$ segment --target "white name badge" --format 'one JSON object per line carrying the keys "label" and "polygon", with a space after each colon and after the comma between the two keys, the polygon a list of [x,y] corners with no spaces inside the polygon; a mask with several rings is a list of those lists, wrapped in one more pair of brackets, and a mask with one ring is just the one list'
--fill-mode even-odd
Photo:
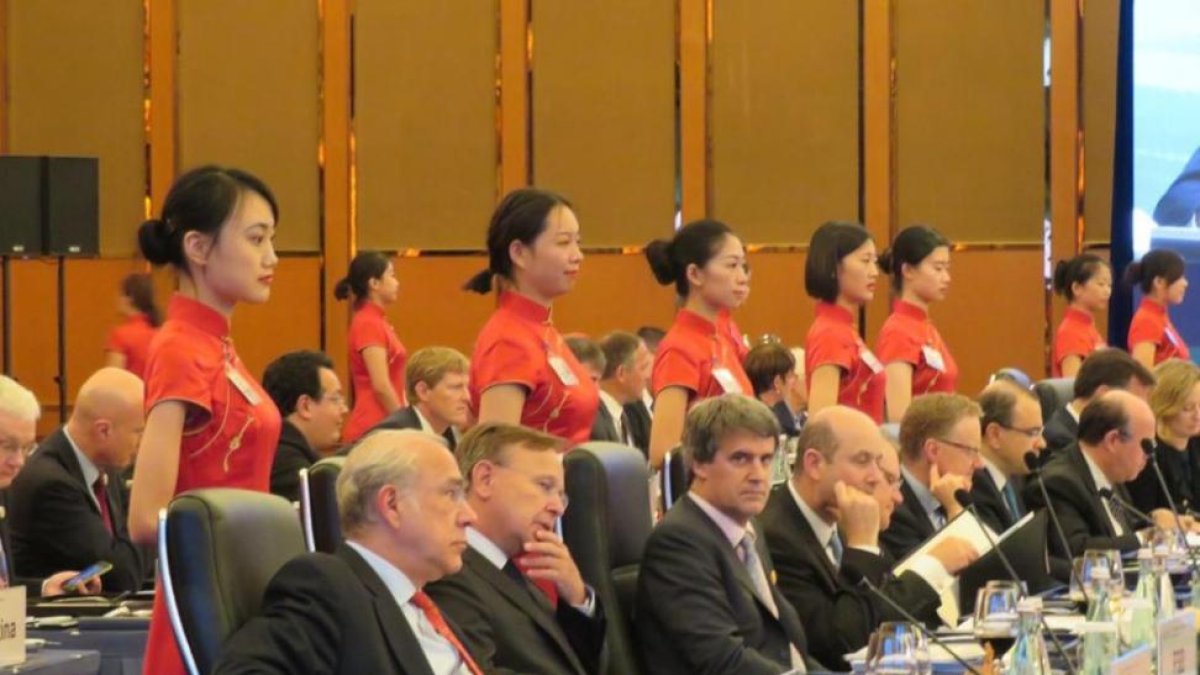
{"label": "white name badge", "polygon": [[945,364],[942,355],[936,348],[927,345],[922,348],[923,355],[926,362],[930,367],[939,372],[945,372]]}
{"label": "white name badge", "polygon": [[261,398],[248,381],[243,377],[241,373],[231,366],[226,366],[226,374],[228,378],[233,385],[247,401],[252,406],[256,406],[261,402]]}
{"label": "white name badge", "polygon": [[1157,671],[1159,675],[1192,675],[1197,672],[1196,615],[1195,610],[1185,610],[1171,618],[1158,623],[1158,666]]}
{"label": "white name badge", "polygon": [[26,589],[22,587],[11,587],[0,590],[0,665],[5,666],[23,663],[26,659],[25,639],[26,635]]}
{"label": "white name badge", "polygon": [[883,369],[883,365],[871,351],[865,347],[860,348],[860,358],[870,369],[874,373],[880,373]]}
{"label": "white name badge", "polygon": [[549,364],[562,384],[568,387],[578,386],[579,382],[574,372],[561,356],[555,355],[549,355],[548,360]]}
{"label": "white name badge", "polygon": [[713,376],[721,386],[725,393],[744,393],[740,384],[736,378],[728,368],[720,367],[722,368],[714,368],[712,372]]}
{"label": "white name badge", "polygon": [[1169,327],[1165,329],[1165,334],[1166,338],[1170,341],[1173,346],[1179,347],[1181,343],[1180,337],[1176,334],[1174,330]]}

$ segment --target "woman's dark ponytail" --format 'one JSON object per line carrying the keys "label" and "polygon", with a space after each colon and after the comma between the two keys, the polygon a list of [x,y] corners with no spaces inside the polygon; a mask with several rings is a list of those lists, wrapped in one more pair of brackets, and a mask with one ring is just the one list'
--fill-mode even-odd
{"label": "woman's dark ponytail", "polygon": [[648,243],[644,249],[644,253],[656,281],[661,285],[673,284],[678,276],[671,259],[671,241],[655,240]]}
{"label": "woman's dark ponytail", "polygon": [[511,244],[517,240],[529,247],[545,230],[548,217],[553,210],[559,207],[573,208],[570,202],[560,194],[547,190],[535,188],[521,188],[508,193],[496,208],[490,220],[487,235],[488,267],[474,275],[462,286],[463,290],[483,294],[490,292],[495,286],[494,277],[512,279],[512,262],[509,251]]}

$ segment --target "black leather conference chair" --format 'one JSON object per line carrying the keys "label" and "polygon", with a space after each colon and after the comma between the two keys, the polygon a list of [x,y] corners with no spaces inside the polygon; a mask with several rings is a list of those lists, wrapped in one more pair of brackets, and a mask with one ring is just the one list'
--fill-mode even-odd
{"label": "black leather conference chair", "polygon": [[186,492],[176,497],[159,515],[160,581],[173,631],[186,669],[192,675],[210,674],[226,639],[259,611],[266,586],[286,561],[304,552],[303,539],[293,506],[283,498],[267,493],[228,488],[211,488]]}
{"label": "black leather conference chair", "polygon": [[681,447],[676,447],[665,454],[660,479],[660,487],[664,513],[672,507],[674,503],[688,491],[690,480],[690,475],[685,464]]}
{"label": "black leather conference chair", "polygon": [[1032,388],[1040,403],[1043,420],[1048,421],[1057,410],[1063,407],[1074,398],[1074,378],[1052,378],[1039,381]]}
{"label": "black leather conference chair", "polygon": [[300,484],[301,493],[300,507],[306,548],[310,551],[333,553],[343,540],[336,496],[336,482],[346,458],[339,456],[332,456],[320,460],[307,469],[301,469]]}
{"label": "black leather conference chair", "polygon": [[564,463],[566,489],[571,504],[562,517],[563,537],[576,562],[585,581],[590,584],[606,609],[608,658],[605,672],[612,675],[636,675],[642,671],[632,631],[632,613],[641,556],[652,526],[648,471],[644,455],[637,449],[615,443],[593,442],[578,447],[567,453]]}

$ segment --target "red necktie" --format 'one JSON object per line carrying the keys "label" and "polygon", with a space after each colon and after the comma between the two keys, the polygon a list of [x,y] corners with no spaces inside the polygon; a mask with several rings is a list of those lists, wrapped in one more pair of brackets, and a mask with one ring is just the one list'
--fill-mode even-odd
{"label": "red necktie", "polygon": [[97,501],[101,518],[109,534],[113,534],[113,526],[106,491],[106,476],[101,473],[92,486],[94,495]]}
{"label": "red necktie", "polygon": [[530,579],[527,574],[526,557],[531,554],[522,553],[512,560],[522,575],[544,594],[548,599],[552,609],[557,608],[558,602],[558,593],[557,588],[554,583],[548,580],[540,579]]}
{"label": "red necktie", "polygon": [[473,675],[482,675],[483,671],[478,666],[445,621],[442,615],[432,600],[424,591],[417,590],[410,601],[420,609],[421,609],[429,623],[440,636],[447,640],[456,651],[463,663]]}

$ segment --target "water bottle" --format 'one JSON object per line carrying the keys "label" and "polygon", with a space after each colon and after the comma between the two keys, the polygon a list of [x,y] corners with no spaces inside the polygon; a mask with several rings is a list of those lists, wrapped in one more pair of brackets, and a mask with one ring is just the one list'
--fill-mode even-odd
{"label": "water bottle", "polygon": [[1080,641],[1080,675],[1106,675],[1111,672],[1111,665],[1118,653],[1118,636],[1110,602],[1110,574],[1106,568],[1096,568],[1092,573],[1089,605],[1086,622],[1081,626],[1082,637]]}
{"label": "water bottle", "polygon": [[1017,608],[1019,620],[1017,640],[1008,655],[1008,665],[1003,675],[1050,675],[1051,671],[1049,656],[1041,628],[1042,603],[1040,597],[1030,597],[1019,600]]}
{"label": "water bottle", "polygon": [[1168,556],[1155,553],[1152,564],[1157,597],[1156,608],[1156,617],[1159,621],[1173,617],[1176,610],[1174,590],[1167,567]]}
{"label": "water bottle", "polygon": [[1190,606],[1200,611],[1200,570],[1193,570],[1190,579],[1190,591],[1191,595]]}

